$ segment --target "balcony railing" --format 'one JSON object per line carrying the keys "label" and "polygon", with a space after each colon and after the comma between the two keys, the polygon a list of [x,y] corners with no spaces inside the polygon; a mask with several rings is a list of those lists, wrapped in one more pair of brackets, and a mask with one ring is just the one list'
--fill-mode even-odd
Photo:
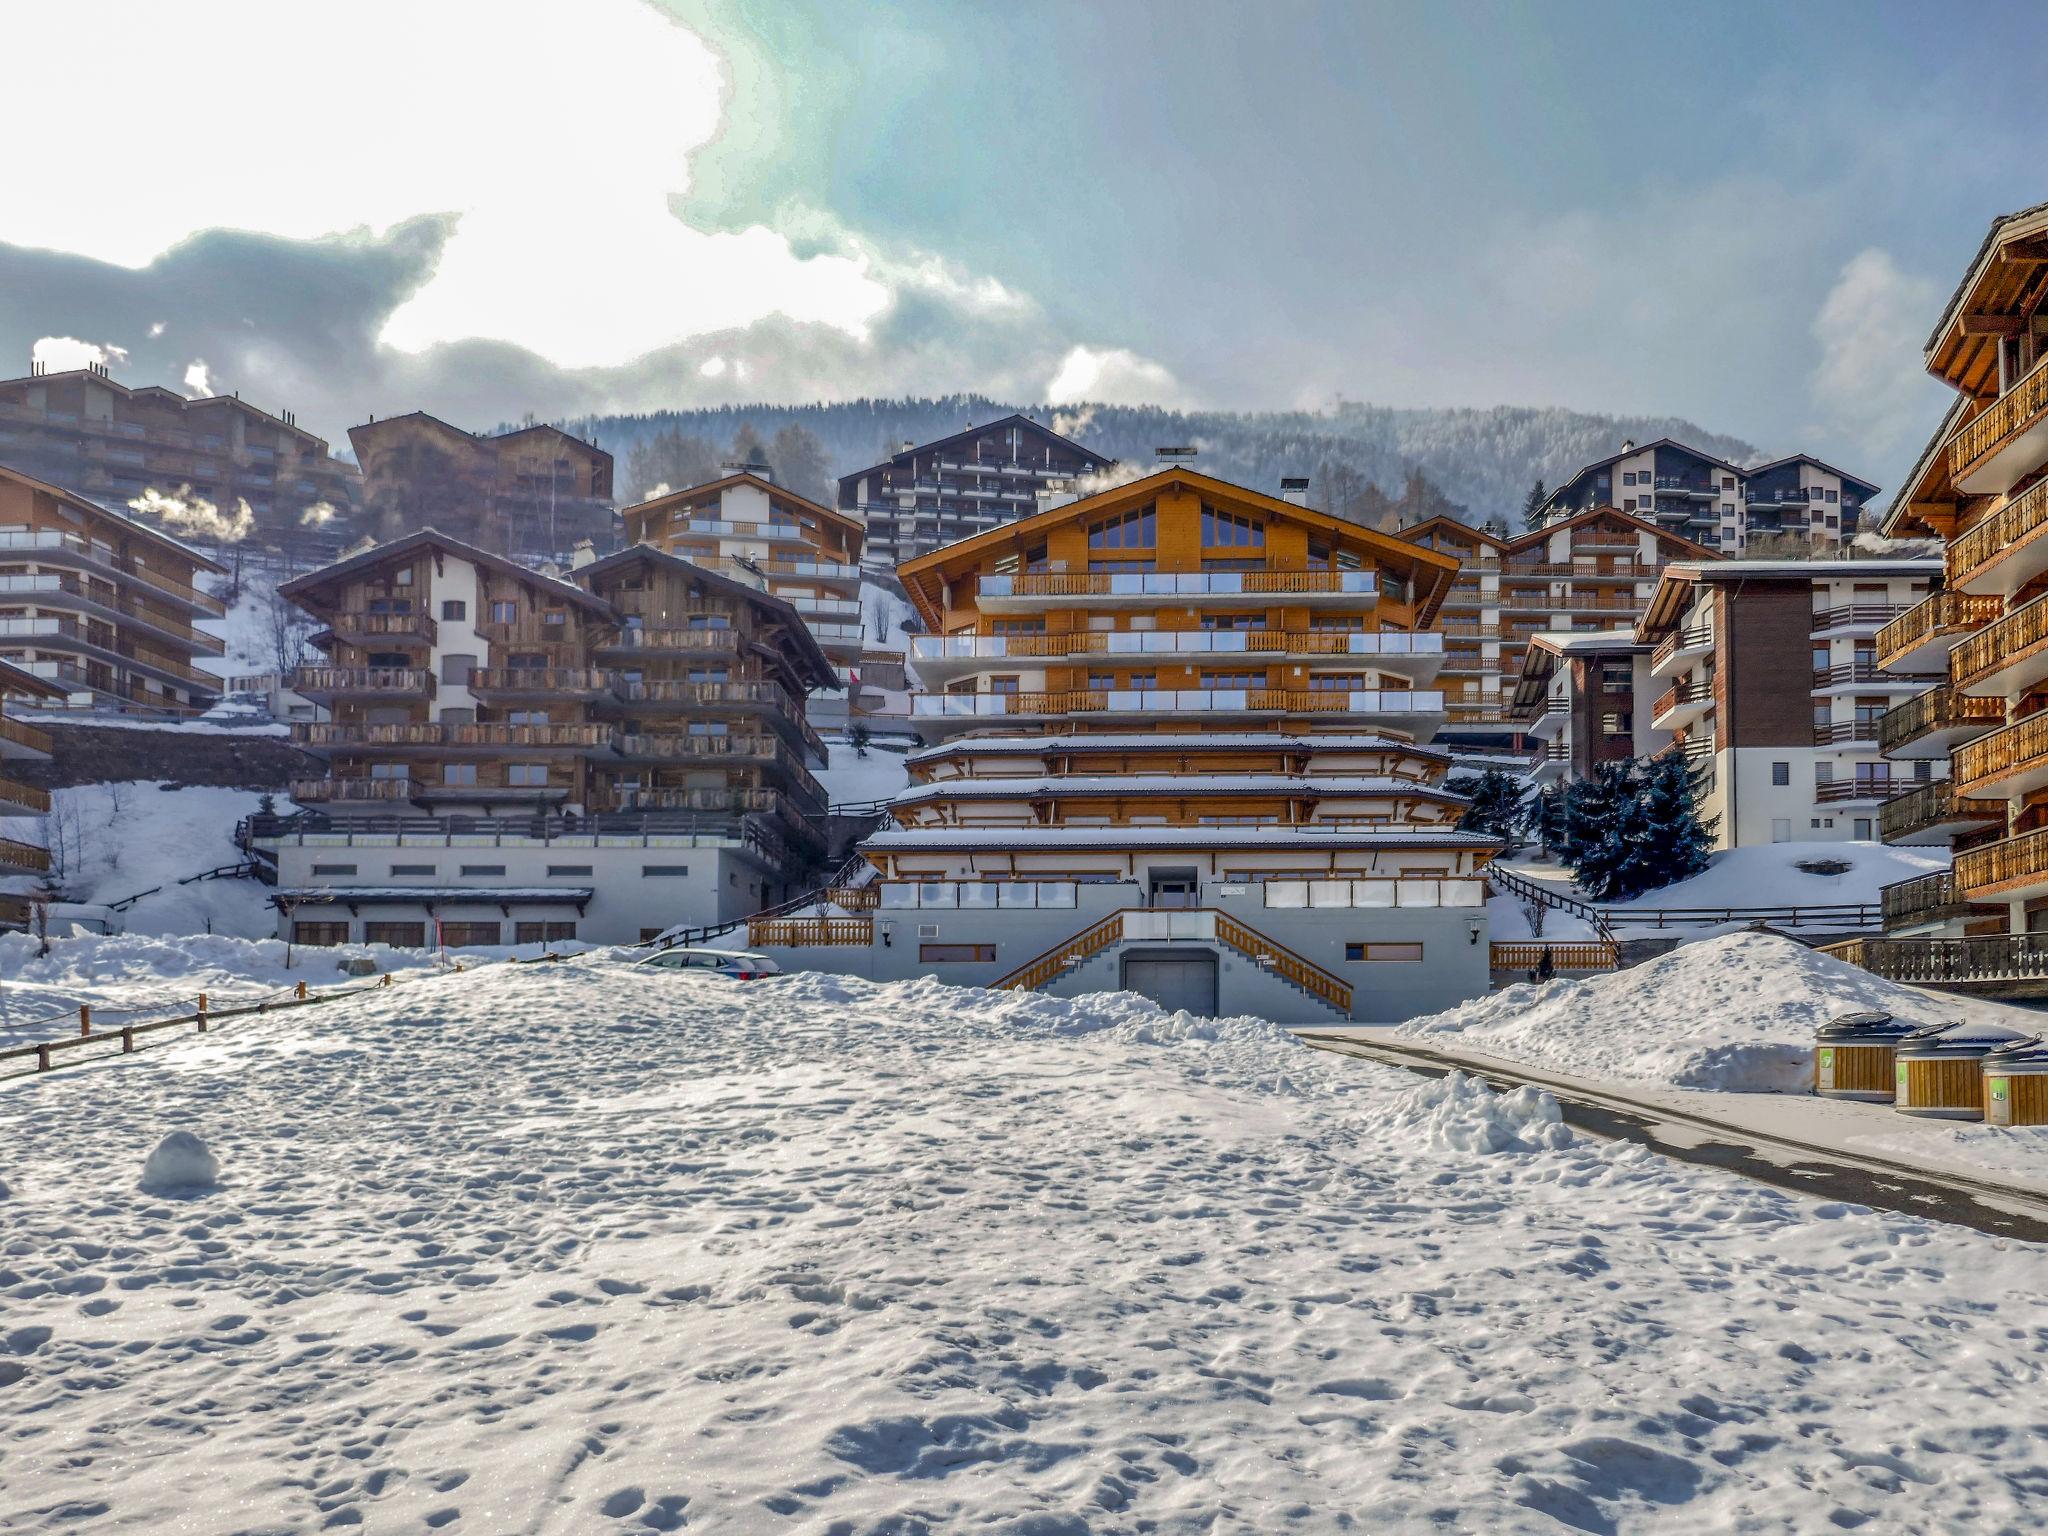
{"label": "balcony railing", "polygon": [[1704,624],[1673,630],[1659,645],[1653,654],[1652,663],[1654,669],[1666,665],[1682,651],[1711,648],[1713,641],[1713,630]]}
{"label": "balcony railing", "polygon": [[733,629],[677,628],[648,628],[629,626],[596,641],[596,649],[601,651],[702,653],[707,652],[735,652],[739,647],[739,632]]}
{"label": "balcony railing", "polygon": [[611,691],[620,699],[630,703],[679,705],[691,707],[745,705],[758,705],[781,711],[795,720],[802,712],[793,696],[773,683],[747,680],[694,682],[671,680],[628,680],[614,675],[609,684]]}
{"label": "balcony railing", "polygon": [[50,868],[50,855],[47,849],[6,838],[0,838],[0,865],[46,874]]}
{"label": "balcony railing", "polygon": [[437,625],[430,615],[415,613],[375,613],[352,611],[334,614],[329,621],[329,628],[339,634],[360,636],[369,639],[401,639],[422,640],[430,644],[437,641]]}
{"label": "balcony railing", "polygon": [[1653,721],[1684,705],[1701,704],[1713,704],[1713,686],[1708,682],[1676,683],[1658,697],[1652,708]]}
{"label": "balcony railing", "polygon": [[379,747],[576,749],[593,750],[610,745],[612,728],[601,723],[523,724],[495,723],[454,723],[431,721],[369,724],[334,722],[295,723],[291,729],[295,743],[318,748]]}
{"label": "balcony railing", "polygon": [[913,662],[943,659],[977,660],[1046,659],[1077,655],[1174,655],[1296,654],[1374,656],[1443,655],[1445,638],[1441,633],[1345,632],[1237,630],[1229,631],[1078,631],[1046,634],[997,636],[913,636],[910,655]]}
{"label": "balcony railing", "polygon": [[1873,642],[1878,665],[1885,668],[1944,633],[1976,630],[2000,618],[2001,602],[1996,596],[1977,596],[1949,590],[1932,593],[1879,630]]}
{"label": "balcony railing", "polygon": [[1966,787],[2005,777],[2017,770],[2032,767],[2048,768],[2048,713],[2042,713],[2014,722],[1955,749],[1951,756],[1953,778],[1958,784]]}
{"label": "balcony railing", "polygon": [[[1949,654],[1950,676],[1954,687],[1969,687],[1983,679],[2004,672],[2030,652],[2048,642],[2048,594],[2033,599],[1960,642]],[[2048,671],[2048,661],[2043,661],[2043,668]]]}
{"label": "balcony railing", "polygon": [[1885,712],[1878,720],[1877,738],[1880,751],[1888,755],[1900,750],[1932,731],[1978,726],[1987,732],[2004,723],[2005,708],[2002,700],[1957,693],[1947,686],[1939,686],[1908,700]]}
{"label": "balcony railing", "polygon": [[1812,675],[1812,688],[1817,689],[1853,685],[1880,688],[1899,685],[1924,686],[1938,682],[1940,674],[1905,674],[1885,673],[1871,660],[1858,660],[1815,669]]}
{"label": "balcony railing", "polygon": [[2008,551],[2038,535],[2048,524],[2048,480],[2042,480],[1956,539],[1946,551],[1946,576],[1950,588],[1958,587],[2004,556]]}
{"label": "balcony railing", "polygon": [[314,666],[296,669],[288,675],[288,687],[307,696],[346,693],[391,693],[430,696],[434,693],[435,676],[428,668]]}
{"label": "balcony railing", "polygon": [[785,751],[774,737],[759,734],[675,735],[643,733],[620,733],[614,740],[615,750],[624,757],[664,760],[747,758],[773,758]]}
{"label": "balcony railing", "polygon": [[51,737],[45,732],[15,720],[0,716],[0,741],[6,741],[25,749],[48,755],[54,750]]}
{"label": "balcony railing", "polygon": [[2048,359],[2044,359],[1966,426],[1950,441],[1947,452],[1950,480],[1960,480],[2015,435],[2036,423],[2048,409]]}
{"label": "balcony railing", "polygon": [[1880,892],[1884,924],[1889,929],[1909,924],[1941,921],[1966,915],[1970,909],[1956,894],[1952,872],[1944,870],[1883,886]]}
{"label": "balcony railing", "polygon": [[1955,888],[1971,901],[1992,898],[2009,888],[2048,883],[2048,829],[2040,829],[1955,854],[1952,867]]}
{"label": "balcony railing", "polygon": [[1951,781],[1937,780],[1919,786],[1886,802],[1879,809],[1879,832],[1882,840],[1892,842],[1949,823],[1972,820],[1989,823],[2004,823],[2007,807],[1996,801],[1973,800],[1957,796]]}
{"label": "balcony railing", "polygon": [[290,797],[301,804],[333,802],[389,802],[410,800],[413,796],[413,781],[409,778],[330,777],[319,779],[298,779],[291,782]]}
{"label": "balcony railing", "polygon": [[1907,604],[1852,604],[1818,611],[1813,616],[1811,633],[1818,634],[1846,628],[1874,626],[1882,627],[1912,610]]}
{"label": "balcony railing", "polygon": [[566,667],[500,668],[474,668],[466,685],[472,693],[585,694],[603,691],[607,685],[607,674],[595,668]]}
{"label": "balcony railing", "polygon": [[1212,596],[1333,594],[1375,596],[1379,580],[1376,572],[1360,571],[1265,569],[1227,572],[1045,572],[981,576],[978,587],[980,598],[1124,596],[1172,598]]}
{"label": "balcony railing", "polygon": [[2004,982],[2048,979],[2048,934],[2011,934],[1953,938],[1947,937],[1859,938],[1821,947],[1821,952],[1892,980],[1910,984],[1966,986]]}
{"label": "balcony railing", "polygon": [[47,814],[51,808],[51,799],[48,791],[6,779],[0,779],[0,804],[22,807],[33,814]]}
{"label": "balcony railing", "polygon": [[1814,740],[1816,746],[1867,746],[1874,750],[1876,746],[1878,724],[1875,718],[1853,720],[1815,725]]}
{"label": "balcony railing", "polygon": [[1048,692],[915,694],[911,700],[913,718],[999,718],[1009,716],[1055,716],[1078,713],[1281,713],[1442,714],[1445,709],[1444,695],[1435,690],[1332,689],[1328,690],[1216,689],[1145,689]]}

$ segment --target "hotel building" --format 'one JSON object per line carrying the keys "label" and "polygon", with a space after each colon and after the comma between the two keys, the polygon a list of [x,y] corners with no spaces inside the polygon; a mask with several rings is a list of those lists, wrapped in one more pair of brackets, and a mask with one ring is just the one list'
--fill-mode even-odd
{"label": "hotel building", "polygon": [[1771,536],[1789,536],[1818,549],[1834,549],[1859,532],[1864,509],[1880,488],[1802,454],[1746,469],[1667,438],[1640,446],[1626,442],[1619,453],[1585,466],[1551,492],[1542,513],[1547,526],[1600,507],[1615,507],[1697,543],[1734,555]]}
{"label": "hotel building", "polygon": [[1650,703],[1659,690],[1652,673],[1653,646],[1635,638],[1633,628],[1589,633],[1546,632],[1532,636],[1523,654],[1523,667],[1511,704],[1537,751],[1529,776],[1539,784],[1589,778],[1599,765],[1652,756],[1670,747],[1674,734],[1653,724]]}
{"label": "hotel building", "polygon": [[954,542],[1037,512],[1052,493],[1115,462],[1017,413],[923,445],[903,444],[900,451],[883,462],[839,479],[839,510],[865,521],[867,559],[881,571]]}
{"label": "hotel building", "polygon": [[801,967],[1072,993],[1126,988],[1199,1014],[1248,1012],[1279,1020],[1396,1019],[1484,992],[1490,974],[1482,870],[1498,843],[1454,828],[1464,803],[1440,787],[1450,758],[1427,745],[1443,711],[1433,680],[1444,651],[1431,626],[1457,569],[1451,557],[1183,468],[1174,468],[978,535],[907,563],[899,573],[930,634],[914,639],[911,660],[927,690],[912,696],[912,721],[929,744],[909,758],[914,785],[897,799],[892,825],[860,845],[878,879],[841,897],[841,913],[755,922],[749,939]]}
{"label": "hotel building", "polygon": [[328,775],[293,785],[293,799],[316,813],[262,829],[263,853],[277,864],[282,932],[303,942],[433,943],[481,944],[567,937],[633,941],[676,924],[699,925],[746,917],[814,876],[825,798],[809,767],[823,752],[805,717],[806,694],[834,677],[801,618],[782,601],[641,544],[554,578],[428,530],[291,581],[281,590],[318,619],[326,664],[301,670],[292,685],[328,718],[292,726],[294,740],[329,763]]}
{"label": "hotel building", "polygon": [[621,515],[628,544],[645,544],[778,597],[802,615],[818,643],[842,674],[857,674],[865,640],[860,600],[861,560],[864,526],[860,519],[826,507],[774,484],[766,466],[748,465],[711,482],[672,493],[626,508]]}
{"label": "hotel building", "polygon": [[[1904,770],[1880,755],[1879,722],[1901,701],[1926,688],[1932,676],[1885,671],[1878,664],[1877,635],[1927,596],[1941,573],[1936,560],[1821,560],[1680,562],[1666,568],[1635,635],[1654,648],[1649,672],[1663,690],[1649,706],[1650,726],[1670,733],[1687,757],[1710,774],[1699,812],[1718,819],[1715,847],[1724,849],[1771,842],[1875,839],[1880,805],[1907,785],[1933,778],[1933,764],[1923,758]],[[1796,658],[1812,658],[1804,676]]]}
{"label": "hotel building", "polygon": [[196,627],[196,621],[221,617],[225,606],[197,586],[200,573],[220,574],[224,568],[171,538],[74,492],[0,465],[0,659],[48,684],[72,705],[135,712],[190,713],[216,699],[222,679],[197,667],[197,658],[222,655],[223,640]]}
{"label": "hotel building", "polygon": [[1434,518],[1402,531],[1403,540],[1456,557],[1462,565],[1439,618],[1445,646],[1441,681],[1447,714],[1438,742],[1464,751],[1528,747],[1530,722],[1513,704],[1530,639],[1537,635],[1602,633],[1633,625],[1647,605],[1662,570],[1673,559],[1714,560],[1717,553],[1614,507],[1597,507],[1511,539],[1445,518]]}

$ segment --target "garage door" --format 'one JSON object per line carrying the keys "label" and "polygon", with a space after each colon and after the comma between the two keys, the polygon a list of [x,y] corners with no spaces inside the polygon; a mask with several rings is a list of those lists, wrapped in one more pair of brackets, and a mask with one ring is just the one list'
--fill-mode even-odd
{"label": "garage door", "polygon": [[1217,960],[1211,952],[1137,953],[1122,957],[1122,988],[1148,997],[1170,1011],[1182,1011],[1209,1018],[1217,1013]]}

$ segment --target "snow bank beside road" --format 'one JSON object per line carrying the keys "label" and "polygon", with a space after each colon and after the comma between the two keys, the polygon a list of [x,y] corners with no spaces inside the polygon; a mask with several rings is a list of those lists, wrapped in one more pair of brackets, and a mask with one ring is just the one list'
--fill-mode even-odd
{"label": "snow bank beside road", "polygon": [[1445,1012],[1407,1021],[1395,1031],[1422,1041],[1589,1077],[1665,1083],[1681,1087],[1742,1092],[1805,1092],[1810,1086],[1813,1031],[1840,1013],[1875,1009],[1925,1025],[1961,1018],[1981,1019],[2036,1033],[2045,1023],[2039,1016],[1990,1003],[1940,996],[1900,986],[1776,935],[1746,931],[1690,943],[1645,964],[1596,978],[1514,986]]}
{"label": "snow bank beside road", "polygon": [[[2033,1387],[2048,1361],[2048,1286],[2038,1252],[1904,1217],[1820,1204],[1622,1146],[1557,1137],[1542,1105],[1305,1050],[1268,1024],[1167,1015],[1134,997],[1060,999],[808,975],[747,984],[592,961],[426,980],[0,1091],[0,1173],[11,1187],[0,1398],[35,1435],[0,1438],[0,1528],[169,1530],[504,1529],[509,1511],[546,1531],[1327,1531],[1348,1510],[1378,1530],[2024,1529],[2040,1460]],[[219,1160],[222,1182],[168,1199],[131,1188],[132,1171],[169,1127],[190,1128]]]}

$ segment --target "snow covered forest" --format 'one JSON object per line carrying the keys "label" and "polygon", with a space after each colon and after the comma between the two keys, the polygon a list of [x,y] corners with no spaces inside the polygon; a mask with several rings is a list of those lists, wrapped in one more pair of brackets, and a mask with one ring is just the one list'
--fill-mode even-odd
{"label": "snow covered forest", "polygon": [[[868,467],[910,442],[926,442],[1019,410],[1112,457],[1148,463],[1159,445],[1190,444],[1199,447],[1198,467],[1221,477],[1271,491],[1283,475],[1308,475],[1332,483],[1348,475],[1397,497],[1416,471],[1474,523],[1499,516],[1517,525],[1523,500],[1536,477],[1551,485],[1630,438],[1641,443],[1668,435],[1736,462],[1761,461],[1760,448],[1675,417],[1603,415],[1555,407],[1500,406],[1484,409],[1395,408],[1343,401],[1327,411],[1174,411],[1152,406],[1089,405],[1069,408],[958,395],[935,398],[870,399],[791,406],[745,405],[569,419],[561,425],[606,447],[624,469],[637,443],[667,431],[723,448],[745,432],[764,442],[788,427],[801,427],[815,439],[833,476]],[[635,497],[653,488],[625,483],[621,494]]]}

